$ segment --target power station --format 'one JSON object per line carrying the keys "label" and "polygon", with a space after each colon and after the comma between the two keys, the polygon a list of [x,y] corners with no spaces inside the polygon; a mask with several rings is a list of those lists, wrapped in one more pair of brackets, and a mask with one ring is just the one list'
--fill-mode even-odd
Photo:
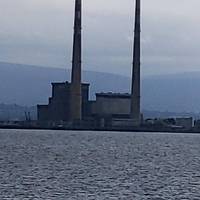
{"label": "power station", "polygon": [[118,127],[135,127],[140,126],[141,121],[140,102],[140,52],[141,16],[141,9],[140,0],[136,0],[135,11],[134,41],[133,48],[132,82],[131,87],[131,94],[111,93],[96,93],[96,101],[89,100],[89,83],[83,83],[81,78],[82,74],[82,38],[81,34],[82,26],[82,0],[75,0],[74,34],[73,39],[72,71],[71,76],[71,83],[67,82],[59,83],[52,83],[52,95],[49,99],[48,105],[37,105],[38,119],[39,123],[49,125],[63,125],[74,128],[82,126],[89,127],[107,127],[111,128]]}

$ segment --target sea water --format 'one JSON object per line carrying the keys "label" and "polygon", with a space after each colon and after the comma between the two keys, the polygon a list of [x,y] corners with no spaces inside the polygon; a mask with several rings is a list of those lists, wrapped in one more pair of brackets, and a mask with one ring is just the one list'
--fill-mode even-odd
{"label": "sea water", "polygon": [[15,130],[0,130],[0,200],[32,200],[37,199],[54,200],[78,199],[76,200],[88,199],[101,200],[105,199],[110,200],[118,199],[151,200],[183,200],[185,199],[200,200],[200,135],[196,134],[139,133],[111,132],[89,132],[67,131],[45,131],[37,130],[33,131]]}

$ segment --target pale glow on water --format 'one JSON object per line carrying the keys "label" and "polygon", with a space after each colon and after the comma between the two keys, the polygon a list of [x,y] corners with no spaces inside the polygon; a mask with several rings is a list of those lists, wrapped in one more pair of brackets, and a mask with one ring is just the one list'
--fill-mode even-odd
{"label": "pale glow on water", "polygon": [[200,199],[200,135],[182,134],[163,134],[141,133],[76,132],[58,131],[40,131],[0,130],[0,199],[79,199],[142,199],[167,199]]}

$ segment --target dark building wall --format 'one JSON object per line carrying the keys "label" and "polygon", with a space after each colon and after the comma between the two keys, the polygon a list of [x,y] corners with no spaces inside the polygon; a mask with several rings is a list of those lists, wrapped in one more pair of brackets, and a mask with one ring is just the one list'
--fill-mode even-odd
{"label": "dark building wall", "polygon": [[49,112],[48,105],[37,105],[37,117],[40,121],[44,121],[48,120],[49,115],[48,110]]}
{"label": "dark building wall", "polygon": [[[96,94],[96,101],[89,101],[89,84],[82,84],[82,119],[84,120],[88,119],[92,120],[105,119],[106,123],[113,118],[122,118],[126,119],[130,117],[130,113],[131,95],[129,94],[105,93],[100,93]],[[60,121],[66,121],[66,122],[70,121],[70,91],[71,84],[67,82],[65,83],[52,83],[52,96],[49,100],[49,105],[38,105],[38,121],[51,121],[55,122]]]}
{"label": "dark building wall", "polygon": [[128,94],[124,94],[106,93],[98,93],[100,94],[96,94],[96,101],[91,103],[91,106],[92,114],[96,116],[100,116],[104,117],[108,116],[113,117],[124,117],[128,118],[130,115],[130,110],[131,96]]}
{"label": "dark building wall", "polygon": [[70,85],[67,81],[66,83],[52,83],[52,99],[49,103],[49,110],[51,117],[51,121],[68,121],[69,119],[69,108],[70,98],[69,100],[70,94]]}
{"label": "dark building wall", "polygon": [[91,115],[93,118],[95,126],[104,128],[107,127],[119,127],[117,128],[127,127],[129,128],[134,126],[138,126],[138,120],[132,119],[130,114],[131,102],[131,96],[130,94],[110,93],[100,93],[96,94],[96,101],[92,101],[90,102],[91,110]]}
{"label": "dark building wall", "polygon": [[82,118],[84,119],[90,116],[91,115],[89,101],[89,84],[82,84]]}
{"label": "dark building wall", "polygon": [[[70,103],[71,97],[70,99],[71,91],[71,84],[67,82],[63,82],[65,83],[52,83],[52,97],[49,98],[49,104],[47,105],[38,105],[38,120],[41,121],[70,121]],[[89,84],[82,84],[82,111],[83,118],[84,118],[90,115],[89,110]]]}

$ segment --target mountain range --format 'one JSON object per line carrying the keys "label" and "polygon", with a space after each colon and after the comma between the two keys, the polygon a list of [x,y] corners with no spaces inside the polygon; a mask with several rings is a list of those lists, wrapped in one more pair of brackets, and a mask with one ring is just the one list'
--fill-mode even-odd
{"label": "mountain range", "polygon": [[[50,95],[51,97],[51,82],[57,82],[70,80],[70,70],[57,68],[43,67],[8,63],[0,62],[0,103],[11,104],[16,104],[24,106],[34,106],[38,104],[46,104]],[[187,73],[167,75],[148,76],[142,78],[142,109],[153,111],[151,110],[170,112],[193,112],[198,113],[200,110],[200,95],[199,91],[200,83],[200,72],[190,72],[192,73]],[[83,81],[90,83],[90,98],[94,100],[96,92],[130,92],[130,78],[128,77],[115,74],[87,71],[83,71]]]}

